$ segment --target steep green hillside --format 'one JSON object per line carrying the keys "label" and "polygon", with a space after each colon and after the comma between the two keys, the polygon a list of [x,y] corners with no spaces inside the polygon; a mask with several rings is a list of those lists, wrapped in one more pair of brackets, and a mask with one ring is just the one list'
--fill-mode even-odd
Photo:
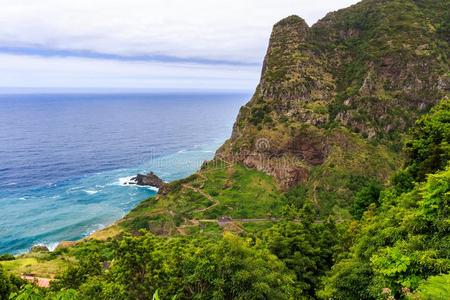
{"label": "steep green hillside", "polygon": [[[154,233],[166,235],[177,234],[204,233],[204,234],[222,232],[221,228],[239,232],[243,231],[247,224],[258,224],[271,223],[273,217],[280,217],[285,203],[283,196],[272,178],[264,173],[248,169],[238,165],[229,165],[219,161],[214,161],[204,165],[199,172],[185,179],[170,183],[167,189],[167,193],[144,201],[128,214],[117,226],[127,231],[135,231],[141,229],[148,229]],[[218,223],[219,217],[227,217],[222,223]]]}
{"label": "steep green hillside", "polygon": [[285,191],[300,184],[307,189],[308,197],[314,200],[324,214],[348,207],[358,190],[351,187],[354,180],[373,180],[384,183],[388,176],[401,165],[403,158],[400,150],[407,130],[418,116],[429,109],[449,92],[449,68],[448,59],[449,47],[446,34],[450,5],[447,1],[412,1],[408,0],[382,1],[365,0],[349,8],[331,13],[310,28],[301,18],[294,16],[288,17],[275,25],[265,60],[260,83],[251,101],[241,109],[231,137],[218,152],[217,156],[228,161],[233,161],[264,172],[273,176]]}
{"label": "steep green hillside", "polygon": [[325,281],[324,288],[319,294],[323,299],[375,299],[384,294],[384,298],[398,299],[412,296],[411,292],[418,289],[417,299],[448,299],[450,295],[445,287],[445,277],[426,280],[429,276],[446,274],[450,273],[450,216],[449,212],[450,188],[450,100],[443,100],[430,114],[420,120],[414,134],[414,138],[408,146],[411,153],[408,167],[394,177],[394,184],[383,192],[380,198],[380,208],[373,206],[368,209],[353,236],[354,241],[348,252],[344,252]]}

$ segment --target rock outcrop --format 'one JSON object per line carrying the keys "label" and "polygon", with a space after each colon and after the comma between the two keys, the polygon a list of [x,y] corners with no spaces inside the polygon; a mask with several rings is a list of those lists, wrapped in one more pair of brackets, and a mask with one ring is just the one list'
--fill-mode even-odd
{"label": "rock outcrop", "polygon": [[152,172],[150,172],[145,175],[141,174],[139,174],[136,176],[130,179],[130,183],[142,186],[150,186],[155,187],[159,189],[162,188],[165,184],[165,182]]}
{"label": "rock outcrop", "polygon": [[44,245],[35,245],[31,248],[30,252],[48,252],[50,251],[48,247]]}

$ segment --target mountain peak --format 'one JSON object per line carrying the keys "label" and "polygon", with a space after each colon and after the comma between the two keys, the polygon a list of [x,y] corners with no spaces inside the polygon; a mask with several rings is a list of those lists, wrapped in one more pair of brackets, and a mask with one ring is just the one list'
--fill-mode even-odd
{"label": "mountain peak", "polygon": [[284,18],[275,24],[274,27],[287,26],[295,26],[304,27],[308,28],[309,27],[304,19],[300,17],[297,15],[292,15],[285,18]]}

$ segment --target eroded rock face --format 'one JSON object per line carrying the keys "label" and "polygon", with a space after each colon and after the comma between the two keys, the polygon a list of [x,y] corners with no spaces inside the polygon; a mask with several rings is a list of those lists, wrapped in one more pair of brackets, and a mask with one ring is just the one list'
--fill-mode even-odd
{"label": "eroded rock face", "polygon": [[299,134],[298,136],[294,137],[292,141],[292,145],[290,150],[294,156],[300,159],[305,161],[309,164],[314,166],[317,165],[321,165],[325,161],[327,153],[327,144],[326,140],[314,135],[310,136],[303,134]]}
{"label": "eroded rock face", "polygon": [[276,110],[283,114],[296,111],[296,102],[300,101],[304,102],[321,100],[326,101],[332,99],[335,85],[333,77],[324,67],[323,58],[322,56],[309,47],[308,37],[310,29],[306,23],[302,18],[295,16],[291,16],[275,24],[270,40],[268,49],[264,61],[260,84],[258,88],[261,98],[268,100],[276,100],[272,104]]}
{"label": "eroded rock face", "polygon": [[290,155],[285,155],[280,157],[272,156],[266,153],[261,153],[255,152],[246,156],[245,156],[238,162],[249,168],[264,172],[269,175],[277,179],[281,188],[286,190],[295,185],[306,181],[309,172],[307,168],[303,166],[302,161],[294,156]]}

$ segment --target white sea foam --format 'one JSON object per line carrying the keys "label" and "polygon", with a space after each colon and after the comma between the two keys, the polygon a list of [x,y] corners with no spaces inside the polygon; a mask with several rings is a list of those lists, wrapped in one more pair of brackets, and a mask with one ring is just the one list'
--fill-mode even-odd
{"label": "white sea foam", "polygon": [[60,243],[58,242],[52,242],[54,243],[49,243],[46,245],[47,247],[50,251],[54,251],[58,245]]}
{"label": "white sea foam", "polygon": [[151,186],[141,186],[144,187],[150,190],[157,192],[159,191],[159,189],[155,187]]}
{"label": "white sea foam", "polygon": [[119,178],[117,182],[115,182],[115,185],[127,186],[132,187],[145,188],[154,191],[158,192],[159,190],[158,188],[151,186],[144,186],[136,185],[136,181],[132,180],[135,176],[129,176],[127,177],[123,177]]}
{"label": "white sea foam", "polygon": [[99,192],[98,190],[83,190],[84,192],[90,195],[93,195]]}
{"label": "white sea foam", "polygon": [[85,187],[83,186],[76,186],[78,187],[73,187],[66,190],[66,192],[70,192],[82,189],[83,188]]}
{"label": "white sea foam", "polygon": [[123,186],[136,184],[134,183],[136,182],[131,179],[135,177],[136,176],[126,176],[128,177],[123,177],[119,178],[117,182],[116,181],[116,185],[121,185]]}
{"label": "white sea foam", "polygon": [[94,228],[89,230],[82,235],[87,236],[89,236],[96,232],[97,231],[98,231],[105,228],[107,226],[103,224],[97,224],[93,225]]}
{"label": "white sea foam", "polygon": [[58,245],[60,243],[58,242],[53,242],[49,243],[38,243],[33,245],[32,247],[37,246],[43,246],[49,249],[49,251],[54,251]]}

